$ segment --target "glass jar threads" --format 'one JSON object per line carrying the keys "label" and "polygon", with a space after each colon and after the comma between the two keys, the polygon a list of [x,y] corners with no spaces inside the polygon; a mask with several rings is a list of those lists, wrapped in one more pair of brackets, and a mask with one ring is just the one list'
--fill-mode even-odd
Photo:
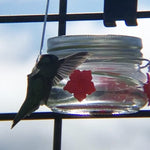
{"label": "glass jar threads", "polygon": [[[75,35],[73,36],[64,36],[56,37],[48,39],[48,53],[56,55],[60,59],[73,54],[80,52],[87,52],[90,54],[86,61],[82,64],[67,78],[63,80],[57,85],[53,87],[48,101],[47,106],[52,109],[52,111],[61,113],[82,114],[88,115],[93,114],[120,114],[133,113],[144,107],[147,103],[147,97],[143,91],[143,84],[146,80],[145,74],[140,70],[140,66],[142,63],[142,52],[141,54],[142,43],[140,38],[128,36],[118,35]],[[83,92],[87,88],[93,91],[85,93],[86,95],[82,100]],[[69,91],[73,91],[75,89],[74,93]],[[78,99],[79,96],[82,99]]]}

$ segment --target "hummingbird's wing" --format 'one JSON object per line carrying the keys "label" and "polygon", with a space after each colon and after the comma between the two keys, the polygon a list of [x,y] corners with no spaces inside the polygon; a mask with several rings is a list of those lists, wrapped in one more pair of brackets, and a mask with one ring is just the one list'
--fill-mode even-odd
{"label": "hummingbird's wing", "polygon": [[74,54],[65,58],[59,60],[59,65],[57,73],[54,78],[53,81],[53,85],[57,85],[61,80],[68,77],[68,74],[69,76],[72,72],[74,70],[80,65],[88,58],[89,54],[88,52],[81,52]]}
{"label": "hummingbird's wing", "polygon": [[28,74],[28,79],[27,94],[25,100],[16,116],[15,117],[13,121],[12,127],[10,128],[12,128],[22,119],[29,115],[34,111],[38,109],[40,105],[40,102],[44,94],[44,83],[40,77],[30,75],[32,74],[32,72],[29,76]]}

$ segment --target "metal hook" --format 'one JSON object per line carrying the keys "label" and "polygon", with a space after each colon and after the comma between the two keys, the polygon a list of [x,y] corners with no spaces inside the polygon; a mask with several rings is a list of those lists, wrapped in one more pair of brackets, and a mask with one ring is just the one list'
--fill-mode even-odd
{"label": "metal hook", "polygon": [[146,59],[142,58],[144,59],[140,59],[143,61],[147,61],[147,64],[143,66],[140,66],[139,64],[139,69],[143,69],[149,66],[150,64],[150,60]]}

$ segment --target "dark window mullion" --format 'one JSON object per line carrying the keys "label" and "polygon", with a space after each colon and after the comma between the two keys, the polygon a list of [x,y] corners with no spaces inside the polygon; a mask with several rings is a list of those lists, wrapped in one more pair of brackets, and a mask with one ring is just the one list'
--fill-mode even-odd
{"label": "dark window mullion", "polygon": [[67,34],[66,33],[66,20],[67,6],[67,0],[60,0],[59,13],[59,19],[58,34],[59,36]]}

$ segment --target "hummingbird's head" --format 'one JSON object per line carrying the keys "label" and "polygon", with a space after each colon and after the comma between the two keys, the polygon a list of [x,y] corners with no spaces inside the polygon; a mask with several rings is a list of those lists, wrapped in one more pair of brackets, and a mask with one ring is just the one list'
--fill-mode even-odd
{"label": "hummingbird's head", "polygon": [[46,55],[41,55],[38,63],[37,62],[37,66],[38,68],[43,67],[54,65],[58,62],[58,57],[54,55],[44,54]]}
{"label": "hummingbird's head", "polygon": [[46,55],[41,55],[40,58],[39,63],[42,64],[53,63],[58,61],[58,57],[54,55],[44,54]]}
{"label": "hummingbird's head", "polygon": [[52,77],[56,74],[58,66],[58,61],[59,61],[57,56],[48,54],[44,54],[46,55],[41,55],[39,60],[36,66],[40,71],[40,75],[41,73],[42,75]]}

